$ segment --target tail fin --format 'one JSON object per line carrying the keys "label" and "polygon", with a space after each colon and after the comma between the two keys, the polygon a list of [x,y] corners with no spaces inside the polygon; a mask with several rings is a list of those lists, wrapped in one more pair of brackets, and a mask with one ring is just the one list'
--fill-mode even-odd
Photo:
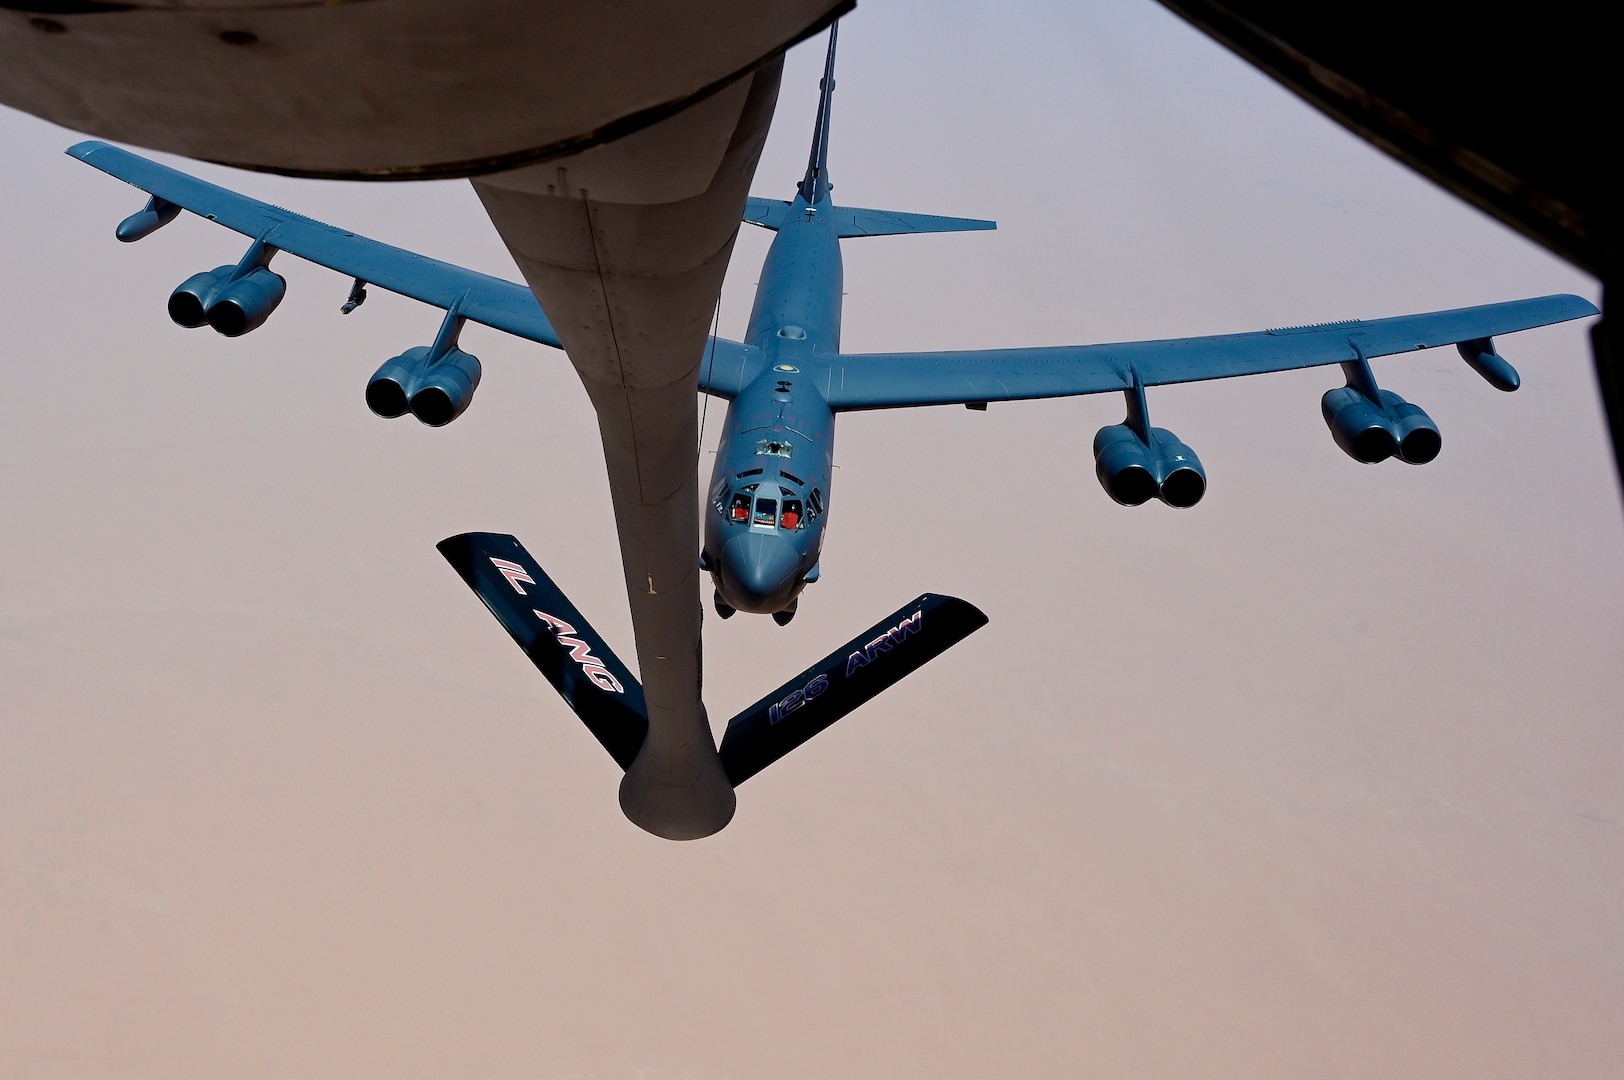
{"label": "tail fin", "polygon": [[886,618],[730,720],[719,751],[728,779],[737,786],[985,625],[988,617],[973,605],[951,596],[925,594]]}
{"label": "tail fin", "polygon": [[800,193],[809,206],[815,206],[827,197],[829,187],[827,171],[828,143],[832,94],[835,86],[834,71],[838,26],[838,20],[831,24],[824,76],[820,84],[820,99],[807,172],[800,187]]}
{"label": "tail fin", "polygon": [[632,765],[649,729],[642,686],[514,536],[494,533],[465,533],[445,539],[436,546],[624,771]]}
{"label": "tail fin", "polygon": [[[996,229],[996,223],[987,220],[943,217],[914,213],[831,206],[828,211],[833,215],[840,237],[847,237]],[[826,202],[831,188],[828,173],[828,153],[838,27],[838,20],[831,26],[813,139],[806,173],[798,188],[798,194],[808,207],[816,207]],[[787,219],[791,206],[790,202],[749,198],[743,220],[772,230],[778,230]]]}

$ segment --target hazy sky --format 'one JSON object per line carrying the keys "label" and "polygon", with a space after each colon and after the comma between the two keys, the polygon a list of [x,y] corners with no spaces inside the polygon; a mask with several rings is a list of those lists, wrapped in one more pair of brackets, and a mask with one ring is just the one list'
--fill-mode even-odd
{"label": "hazy sky", "polygon": [[[516,532],[621,652],[633,653],[595,422],[562,355],[475,326],[464,337],[487,371],[471,411],[444,431],[371,416],[361,389],[381,360],[432,338],[438,313],[382,294],[340,319],[346,280],[283,256],[290,297],[267,326],[236,342],[170,325],[163,301],[183,277],[239,257],[242,241],[191,216],[132,248],[111,235],[141,196],[60,153],[77,135],[0,111],[0,297],[0,1074],[9,1078],[872,1077],[1616,1077],[1624,1063],[1624,524],[1580,324],[1504,338],[1524,389],[1500,395],[1445,349],[1375,363],[1380,381],[1428,409],[1444,431],[1443,455],[1426,468],[1356,465],[1335,448],[1318,415],[1331,370],[1151,391],[1151,413],[1202,455],[1211,491],[1194,511],[1116,507],[1094,481],[1089,440],[1123,413],[1119,397],[843,417],[822,576],[787,629],[752,616],[706,623],[707,701],[716,724],[920,591],[953,592],[986,609],[991,626],[743,787],[735,823],[714,839],[675,845],[640,832],[619,814],[616,769],[432,547],[469,528]],[[1595,298],[1594,282],[1379,155],[1151,3],[864,3],[842,26],[831,163],[838,202],[999,219],[997,233],[849,241],[847,347],[931,348],[1126,340],[1394,314],[1571,290]],[[494,273],[518,277],[468,184],[334,185],[186,166],[307,214]],[[805,165],[822,39],[794,51],[755,193],[786,198]],[[723,300],[723,334],[742,332],[768,233],[744,230]]]}

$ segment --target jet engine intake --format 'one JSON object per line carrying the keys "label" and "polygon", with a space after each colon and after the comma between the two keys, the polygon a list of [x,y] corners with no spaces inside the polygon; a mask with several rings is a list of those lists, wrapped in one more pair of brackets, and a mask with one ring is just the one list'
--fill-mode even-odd
{"label": "jet engine intake", "polygon": [[1395,425],[1385,412],[1354,388],[1345,386],[1330,390],[1322,398],[1322,415],[1337,445],[1354,460],[1367,464],[1378,463],[1392,456],[1398,449],[1398,434]]}
{"label": "jet engine intake", "polygon": [[194,328],[207,323],[224,336],[238,337],[260,326],[284,298],[287,283],[281,276],[269,270],[267,265],[278,249],[262,240],[255,240],[236,266],[223,266],[193,275],[174,290],[167,305],[170,318],[181,327]]}
{"label": "jet engine intake", "polygon": [[283,299],[286,292],[286,280],[268,268],[260,267],[218,288],[207,305],[207,321],[218,333],[228,337],[238,337],[262,325]]}
{"label": "jet engine intake", "polygon": [[425,369],[410,397],[410,409],[420,422],[432,427],[444,426],[462,414],[468,406],[481,378],[482,370],[478,358],[459,349],[451,349],[435,363]]}
{"label": "jet engine intake", "polygon": [[1207,484],[1205,472],[1195,453],[1167,429],[1151,428],[1148,446],[1131,424],[1124,423],[1101,428],[1093,441],[1097,476],[1108,495],[1121,505],[1138,506],[1155,497],[1174,508],[1183,509],[1196,505],[1204,495]]}
{"label": "jet engine intake", "polygon": [[167,303],[167,310],[173,322],[185,328],[195,328],[203,326],[208,320],[207,315],[208,308],[221,284],[229,280],[235,268],[228,265],[193,275],[180,284],[172,293]]}
{"label": "jet engine intake", "polygon": [[1168,506],[1179,509],[1193,507],[1203,498],[1207,484],[1205,472],[1194,451],[1166,429],[1152,428],[1152,434],[1159,451],[1159,478],[1158,497]]}
{"label": "jet engine intake", "polygon": [[391,419],[404,415],[409,409],[411,393],[416,387],[420,371],[429,352],[429,348],[420,346],[406,350],[403,354],[387,360],[369,379],[365,392],[366,402],[370,410],[380,417]]}
{"label": "jet engine intake", "polygon": [[1327,391],[1322,400],[1322,415],[1338,446],[1353,459],[1362,463],[1374,464],[1395,456],[1408,464],[1425,464],[1435,459],[1441,449],[1441,432],[1425,411],[1389,390],[1377,390],[1378,402],[1374,402],[1351,385]]}
{"label": "jet engine intake", "polygon": [[410,412],[429,427],[441,427],[460,416],[467,408],[481,378],[482,368],[478,358],[454,347],[433,361],[433,348],[420,346],[409,349],[381,365],[368,382],[365,395],[368,406],[378,416],[392,419]]}
{"label": "jet engine intake", "polygon": [[1397,420],[1398,458],[1408,464],[1420,465],[1428,463],[1437,457],[1441,449],[1441,434],[1436,424],[1425,411],[1386,390],[1381,393],[1387,401],[1390,411]]}
{"label": "jet engine intake", "polygon": [[1104,427],[1097,432],[1093,445],[1097,477],[1108,495],[1120,505],[1139,506],[1156,496],[1158,487],[1153,456],[1134,430],[1125,423]]}

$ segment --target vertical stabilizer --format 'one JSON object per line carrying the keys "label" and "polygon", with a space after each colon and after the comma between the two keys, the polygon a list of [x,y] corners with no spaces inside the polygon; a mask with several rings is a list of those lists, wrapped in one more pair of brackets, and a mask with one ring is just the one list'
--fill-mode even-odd
{"label": "vertical stabilizer", "polygon": [[815,205],[827,198],[830,186],[827,171],[827,157],[832,93],[835,87],[834,72],[838,26],[838,20],[831,26],[824,75],[820,85],[820,99],[807,172],[798,192],[808,205]]}

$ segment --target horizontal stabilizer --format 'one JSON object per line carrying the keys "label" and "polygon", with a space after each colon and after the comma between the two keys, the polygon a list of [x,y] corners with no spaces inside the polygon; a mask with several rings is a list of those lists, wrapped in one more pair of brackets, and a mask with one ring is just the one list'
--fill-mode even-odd
{"label": "horizontal stabilizer", "polygon": [[886,618],[729,721],[719,752],[728,778],[735,787],[986,624],[989,619],[973,605],[950,596],[925,594]]}
{"label": "horizontal stabilizer", "polygon": [[788,218],[791,206],[789,202],[781,200],[773,200],[750,197],[747,201],[742,221],[775,231],[779,230]]}
{"label": "horizontal stabilizer", "polygon": [[[993,230],[997,226],[995,221],[863,208],[832,206],[826,211],[834,216],[839,236],[843,238],[871,236]],[[777,231],[787,222],[793,205],[786,201],[749,198],[743,218],[745,222]]]}
{"label": "horizontal stabilizer", "polygon": [[835,206],[831,209],[835,216],[839,234],[842,238],[872,236],[995,230],[997,222],[990,220],[941,216],[906,212]]}
{"label": "horizontal stabilizer", "polygon": [[465,533],[445,539],[436,546],[620,766],[627,770],[635,759],[649,728],[642,686],[514,536],[494,533]]}

